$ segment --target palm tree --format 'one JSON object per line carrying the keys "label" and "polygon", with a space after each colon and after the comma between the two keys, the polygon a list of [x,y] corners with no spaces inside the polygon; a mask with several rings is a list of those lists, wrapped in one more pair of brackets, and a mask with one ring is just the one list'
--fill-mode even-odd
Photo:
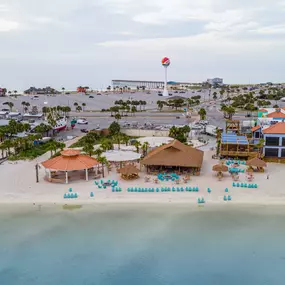
{"label": "palm tree", "polygon": [[85,107],[86,107],[86,103],[82,103],[82,104],[83,112]]}
{"label": "palm tree", "polygon": [[123,139],[123,137],[121,133],[119,133],[114,136],[113,137],[114,143],[115,141],[118,145],[118,149],[120,149],[120,145]]}
{"label": "palm tree", "polygon": [[14,90],[14,94],[16,95],[18,91],[16,90]]}
{"label": "palm tree", "polygon": [[136,107],[134,106],[132,106],[131,109],[131,111],[133,115],[134,116],[137,111]]}
{"label": "palm tree", "polygon": [[10,110],[11,112],[14,105],[12,102],[8,102],[7,105],[9,106]]}
{"label": "palm tree", "polygon": [[141,143],[139,141],[135,140],[133,144],[136,148],[137,153],[139,153],[139,150],[141,146]]}
{"label": "palm tree", "polygon": [[76,111],[80,112],[81,110],[82,112],[82,107],[81,106],[77,106],[76,109]]}
{"label": "palm tree", "polygon": [[101,156],[103,152],[104,151],[100,148],[99,148],[95,150],[94,153],[94,154],[97,158]]}
{"label": "palm tree", "polygon": [[26,110],[29,111],[30,103],[28,102],[26,102]]}
{"label": "palm tree", "polygon": [[158,99],[157,103],[159,111],[162,111],[164,104],[164,102],[159,100]]}
{"label": "palm tree", "polygon": [[109,139],[104,139],[101,144],[101,148],[103,151],[112,150],[113,148],[113,142]]}
{"label": "palm tree", "polygon": [[203,108],[201,108],[198,113],[200,116],[200,120],[204,120],[206,118],[206,114],[207,114],[205,109]]}
{"label": "palm tree", "polygon": [[78,105],[78,103],[76,101],[74,104],[75,110]]}
{"label": "palm tree", "polygon": [[86,143],[83,148],[82,150],[86,153],[91,157],[94,153],[94,145],[91,143]]}
{"label": "palm tree", "polygon": [[26,103],[27,102],[23,101],[21,103],[23,110],[24,113],[24,109],[26,105]]}
{"label": "palm tree", "polygon": [[143,146],[142,144],[143,156],[146,156],[148,151],[149,145],[149,143],[148,142],[144,142]]}
{"label": "palm tree", "polygon": [[265,140],[263,139],[259,139],[258,143],[256,145],[257,149],[258,147],[259,157],[261,157],[263,148],[264,146]]}
{"label": "palm tree", "polygon": [[11,151],[11,149],[14,145],[12,140],[10,139],[6,139],[2,144],[3,149],[7,150],[8,155],[12,154],[11,153],[10,149]]}
{"label": "palm tree", "polygon": [[228,106],[227,109],[227,111],[226,111],[228,115],[228,117],[231,121],[232,119],[232,118],[235,113],[235,108],[231,106]]}
{"label": "palm tree", "polygon": [[115,118],[117,121],[118,122],[121,118],[121,116],[118,112],[116,115],[115,113]]}
{"label": "palm tree", "polygon": [[64,94],[65,89],[66,88],[62,87],[62,94]]}
{"label": "palm tree", "polygon": [[105,156],[99,156],[98,158],[97,156],[97,160],[100,164],[101,162],[102,168],[102,173],[104,179],[104,168],[105,164],[107,167],[109,163]]}

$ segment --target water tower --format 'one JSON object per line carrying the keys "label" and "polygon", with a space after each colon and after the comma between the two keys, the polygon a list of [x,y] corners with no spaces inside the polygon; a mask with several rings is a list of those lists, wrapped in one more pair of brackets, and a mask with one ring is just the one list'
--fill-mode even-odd
{"label": "water tower", "polygon": [[165,80],[164,87],[163,96],[169,96],[167,88],[167,69],[170,64],[170,59],[168,57],[164,57],[162,60],[162,64],[165,69]]}

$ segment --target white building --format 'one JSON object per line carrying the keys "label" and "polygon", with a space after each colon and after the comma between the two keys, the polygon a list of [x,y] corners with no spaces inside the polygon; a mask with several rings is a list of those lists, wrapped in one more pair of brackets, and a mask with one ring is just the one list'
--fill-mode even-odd
{"label": "white building", "polygon": [[207,79],[207,83],[211,84],[212,85],[223,85],[223,79],[221,78],[215,78],[211,79]]}

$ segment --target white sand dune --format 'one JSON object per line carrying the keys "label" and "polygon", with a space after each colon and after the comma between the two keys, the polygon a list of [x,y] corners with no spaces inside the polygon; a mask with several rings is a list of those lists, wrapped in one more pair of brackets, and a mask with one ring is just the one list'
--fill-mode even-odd
{"label": "white sand dune", "polygon": [[[69,184],[54,184],[44,181],[45,172],[43,168],[40,169],[40,182],[36,184],[36,177],[35,166],[37,162],[40,162],[50,157],[48,153],[41,157],[33,161],[16,162],[18,163],[7,162],[0,166],[0,203],[35,203],[46,204],[50,203],[69,204],[106,203],[176,203],[197,204],[197,198],[202,197],[206,200],[206,204],[226,204],[233,203],[268,205],[275,204],[285,205],[284,169],[284,165],[278,164],[270,163],[265,173],[257,173],[253,182],[259,185],[258,189],[242,188],[232,188],[232,178],[227,174],[222,181],[218,181],[211,169],[213,165],[218,161],[211,159],[212,152],[208,151],[205,154],[205,159],[200,177],[191,177],[191,181],[187,184],[180,184],[180,187],[193,186],[197,186],[201,189],[198,193],[188,192],[130,193],[126,191],[128,187],[142,187],[146,188],[169,187],[178,186],[171,182],[162,182],[155,184],[152,180],[148,183],[144,182],[145,171],[140,174],[140,179],[133,181],[125,181],[120,178],[118,174],[114,171],[106,175],[105,179],[115,179],[119,181],[119,186],[124,190],[119,193],[113,193],[110,188],[106,189],[99,189],[94,185],[94,181],[87,182],[83,180]],[[63,197],[70,187],[72,187],[74,192],[79,192],[79,199],[64,199]],[[232,202],[224,202],[225,188],[228,188],[232,197]],[[240,182],[246,182],[245,174],[240,174]],[[89,197],[91,190],[95,195],[94,199]],[[210,194],[206,191],[209,186],[212,191]],[[267,180],[267,174],[271,176]]]}

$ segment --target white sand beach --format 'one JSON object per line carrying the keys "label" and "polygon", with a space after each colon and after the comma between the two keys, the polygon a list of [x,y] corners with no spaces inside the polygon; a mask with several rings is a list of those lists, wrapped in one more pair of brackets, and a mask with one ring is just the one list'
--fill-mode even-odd
{"label": "white sand beach", "polygon": [[[165,187],[177,187],[174,182],[159,182],[159,184],[154,183],[152,177],[150,182],[145,183],[144,178],[146,174],[144,170],[140,173],[140,177],[138,180],[128,181],[123,180],[115,170],[105,175],[105,180],[110,179],[118,180],[118,186],[122,188],[122,192],[112,192],[111,188],[103,189],[98,189],[93,180],[87,182],[83,180],[76,181],[69,184],[61,184],[51,183],[44,180],[45,171],[42,167],[39,171],[40,182],[36,184],[36,176],[35,165],[49,158],[49,153],[33,161],[6,162],[0,166],[0,179],[1,183],[0,192],[0,203],[11,204],[17,203],[28,204],[77,204],[100,203],[172,203],[197,204],[197,199],[203,197],[206,202],[205,207],[209,204],[246,204],[269,205],[285,205],[284,168],[282,164],[269,163],[265,173],[254,173],[254,179],[252,183],[259,184],[257,189],[232,187],[232,179],[230,175],[226,174],[222,181],[218,180],[211,168],[219,161],[211,159],[213,152],[209,151],[205,151],[203,166],[200,177],[191,176],[191,181],[186,184],[182,182],[179,187],[193,186],[199,186],[200,192],[170,192],[148,193],[132,193],[126,191],[128,187],[158,188]],[[64,199],[64,195],[70,187],[79,194],[79,198],[75,199]],[[232,196],[232,201],[224,202],[223,198],[225,194]],[[246,182],[246,174],[240,174],[240,182]],[[90,192],[94,192],[94,197],[90,198]],[[229,193],[225,193],[225,188],[229,188]],[[211,193],[206,192],[209,187],[211,189]],[[269,173],[269,179],[266,178]]]}

